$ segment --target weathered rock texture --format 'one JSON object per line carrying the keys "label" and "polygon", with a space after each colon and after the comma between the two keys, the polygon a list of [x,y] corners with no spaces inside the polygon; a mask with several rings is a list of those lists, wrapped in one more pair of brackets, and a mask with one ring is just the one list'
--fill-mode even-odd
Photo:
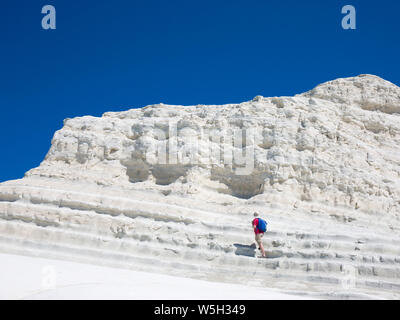
{"label": "weathered rock texture", "polygon": [[[106,113],[100,119],[89,116],[65,120],[63,128],[55,133],[50,150],[40,166],[29,171],[23,179],[0,184],[0,250],[115,265],[131,268],[220,281],[227,281],[261,285],[322,296],[345,297],[379,296],[389,298],[400,296],[400,88],[376,76],[362,75],[357,77],[337,80],[325,83],[306,93],[291,97],[265,98],[258,96],[249,102],[218,106],[173,106],[161,104],[120,112]],[[254,211],[260,212],[269,222],[269,231],[264,239],[269,259],[256,259],[250,222]]]}

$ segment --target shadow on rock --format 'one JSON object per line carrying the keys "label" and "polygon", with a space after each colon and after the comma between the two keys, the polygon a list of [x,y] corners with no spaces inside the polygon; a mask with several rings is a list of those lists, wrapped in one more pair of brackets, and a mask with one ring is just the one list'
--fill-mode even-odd
{"label": "shadow on rock", "polygon": [[254,243],[250,245],[238,244],[234,244],[235,248],[236,248],[235,253],[237,255],[251,257],[255,257],[256,253],[256,246]]}

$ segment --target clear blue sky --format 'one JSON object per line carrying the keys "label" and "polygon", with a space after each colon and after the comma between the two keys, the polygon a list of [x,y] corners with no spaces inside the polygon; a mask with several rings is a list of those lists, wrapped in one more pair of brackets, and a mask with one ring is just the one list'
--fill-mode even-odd
{"label": "clear blue sky", "polygon": [[[196,0],[169,1],[141,0],[76,1],[62,0],[2,0],[0,8],[1,60],[0,79],[1,132],[0,181],[19,178],[29,169],[38,166],[47,153],[54,132],[62,127],[63,119],[85,115],[101,116],[105,111],[117,111],[161,102],[171,104],[220,104],[247,101],[258,95],[269,96],[292,95],[306,91],[320,83],[337,78],[367,73],[376,74],[400,86],[400,2],[393,0],[372,1],[368,0],[275,0],[236,0],[222,1]],[[341,25],[341,8],[348,3],[357,8],[357,30],[342,30]],[[57,11],[57,30],[46,30],[41,29],[41,7],[47,4],[54,5]]]}

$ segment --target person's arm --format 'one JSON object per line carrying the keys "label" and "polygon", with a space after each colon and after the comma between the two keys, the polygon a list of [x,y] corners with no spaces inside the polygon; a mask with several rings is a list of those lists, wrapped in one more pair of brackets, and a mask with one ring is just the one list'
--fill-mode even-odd
{"label": "person's arm", "polygon": [[257,224],[255,220],[254,219],[252,223],[254,232],[256,232],[257,226]]}

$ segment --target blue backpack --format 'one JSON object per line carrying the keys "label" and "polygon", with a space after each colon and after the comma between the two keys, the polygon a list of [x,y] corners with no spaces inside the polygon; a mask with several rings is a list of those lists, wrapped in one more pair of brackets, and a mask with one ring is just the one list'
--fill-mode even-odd
{"label": "blue backpack", "polygon": [[259,231],[264,232],[266,232],[267,228],[267,222],[264,220],[260,218],[258,218],[258,227],[257,227]]}

